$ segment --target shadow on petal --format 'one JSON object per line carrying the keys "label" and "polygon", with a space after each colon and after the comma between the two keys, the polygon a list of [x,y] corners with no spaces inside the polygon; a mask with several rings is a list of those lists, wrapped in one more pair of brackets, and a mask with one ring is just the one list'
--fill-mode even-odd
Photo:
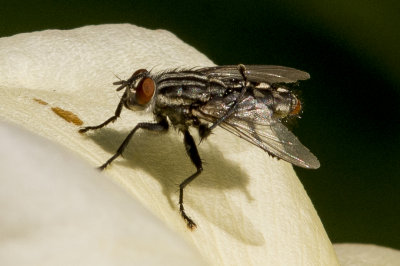
{"label": "shadow on petal", "polygon": [[[253,245],[263,245],[265,241],[262,235],[255,227],[242,208],[229,201],[222,191],[240,189],[249,201],[253,200],[250,193],[246,188],[249,181],[248,175],[242,170],[238,164],[225,158],[223,153],[218,148],[207,145],[199,145],[199,152],[203,162],[204,172],[185,188],[185,205],[198,211],[210,222],[216,225],[240,241]],[[130,168],[143,170],[159,182],[171,208],[178,210],[178,204],[177,197],[180,183],[191,174],[195,172],[195,168],[186,154],[181,134],[174,132],[168,134],[141,131],[134,136],[123,154],[123,158],[116,159],[112,164]],[[130,132],[125,130],[119,131],[109,128],[105,128],[88,134],[87,136],[112,155]]]}

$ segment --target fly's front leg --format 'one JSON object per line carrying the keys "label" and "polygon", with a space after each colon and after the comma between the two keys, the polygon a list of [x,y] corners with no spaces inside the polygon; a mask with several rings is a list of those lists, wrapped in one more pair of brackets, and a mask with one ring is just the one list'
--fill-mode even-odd
{"label": "fly's front leg", "polygon": [[198,170],[193,174],[184,180],[179,186],[180,190],[178,191],[180,192],[179,197],[179,203],[180,211],[181,215],[187,224],[188,228],[192,230],[196,228],[196,224],[194,222],[186,213],[183,204],[183,192],[185,187],[199,175],[203,171],[201,158],[200,157],[195,143],[193,138],[190,134],[188,130],[184,130],[184,142],[186,151],[192,162]]}
{"label": "fly's front leg", "polygon": [[101,171],[114,161],[118,156],[122,155],[123,152],[127,146],[135,132],[139,129],[144,129],[152,131],[165,131],[169,128],[167,120],[165,118],[161,118],[160,122],[154,123],[148,123],[146,122],[137,124],[135,127],[128,135],[120,146],[115,154],[102,165],[99,168]]}
{"label": "fly's front leg", "polygon": [[242,101],[247,88],[251,86],[252,85],[248,84],[247,78],[245,74],[246,69],[244,65],[243,64],[239,64],[238,66],[238,70],[242,76],[243,78],[243,86],[239,95],[236,99],[234,103],[229,109],[228,111],[209,127],[203,127],[199,132],[201,139],[203,139],[210,135],[211,131],[212,130],[225,120],[231,116],[236,110],[240,102]]}
{"label": "fly's front leg", "polygon": [[123,95],[115,111],[115,114],[104,122],[103,123],[96,126],[90,126],[82,128],[79,131],[79,133],[84,133],[88,131],[89,130],[94,130],[99,129],[114,121],[119,117],[122,110],[123,105],[127,95],[128,91],[126,90]]}

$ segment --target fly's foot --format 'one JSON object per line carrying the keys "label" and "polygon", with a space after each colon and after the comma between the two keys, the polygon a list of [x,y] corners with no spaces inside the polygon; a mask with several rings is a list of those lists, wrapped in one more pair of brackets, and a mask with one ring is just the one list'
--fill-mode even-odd
{"label": "fly's foot", "polygon": [[118,152],[115,154],[108,160],[102,165],[99,167],[97,168],[101,171],[102,171],[114,161],[114,159],[115,159],[122,154]]}
{"label": "fly's foot", "polygon": [[79,129],[79,131],[78,132],[82,134],[87,132],[87,131],[91,129],[91,127],[86,127]]}
{"label": "fly's foot", "polygon": [[98,169],[101,171],[102,171],[109,165],[106,163],[102,165],[97,168]]}
{"label": "fly's foot", "polygon": [[182,205],[181,204],[180,211],[181,215],[183,219],[184,219],[186,223],[188,228],[192,231],[196,229],[197,227],[197,226],[193,220],[186,214]]}

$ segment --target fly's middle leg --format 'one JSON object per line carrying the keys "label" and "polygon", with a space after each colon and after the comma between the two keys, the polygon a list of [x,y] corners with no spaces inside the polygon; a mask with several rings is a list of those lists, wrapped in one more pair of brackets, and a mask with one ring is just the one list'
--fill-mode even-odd
{"label": "fly's middle leg", "polygon": [[188,228],[192,230],[196,228],[196,225],[192,219],[186,214],[183,203],[183,196],[184,188],[199,175],[203,171],[201,158],[200,157],[195,143],[193,138],[190,134],[188,130],[184,130],[184,142],[186,151],[192,162],[198,170],[193,174],[184,180],[179,186],[180,191],[179,198],[179,203],[180,211],[181,215],[187,224]]}

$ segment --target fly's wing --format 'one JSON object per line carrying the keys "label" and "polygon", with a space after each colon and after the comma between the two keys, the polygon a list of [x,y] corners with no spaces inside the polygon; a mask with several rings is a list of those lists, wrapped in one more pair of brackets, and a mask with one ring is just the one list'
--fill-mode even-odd
{"label": "fly's wing", "polygon": [[[271,154],[288,162],[301,167],[314,169],[319,168],[320,164],[317,158],[303,145],[300,142],[295,135],[288,130],[279,120],[272,118],[272,111],[266,106],[260,106],[254,103],[252,97],[246,97],[239,105],[235,113],[221,123],[220,126],[226,130],[245,140]],[[226,99],[214,99],[200,109],[196,115],[201,118],[210,122],[214,122],[220,117],[225,114],[229,108],[225,103],[231,101]]]}
{"label": "fly's wing", "polygon": [[229,118],[220,125],[221,127],[253,144],[274,155],[288,162],[301,167],[315,169],[320,167],[320,164],[317,158],[303,145],[300,142],[295,135],[288,130],[284,125],[277,121],[274,122],[269,125],[261,125],[234,118]]}
{"label": "fly's wing", "polygon": [[[302,71],[292,68],[280,66],[268,65],[245,65],[245,74],[247,78],[250,82],[265,83],[271,84],[280,83],[292,83],[296,82],[300,80],[306,80],[310,78],[310,75],[306,72]],[[201,68],[195,71],[201,72],[206,75],[210,78],[214,78],[222,80],[232,80],[230,79],[242,80],[243,78],[238,69],[238,65],[228,65],[224,66],[217,66],[213,67]]]}

